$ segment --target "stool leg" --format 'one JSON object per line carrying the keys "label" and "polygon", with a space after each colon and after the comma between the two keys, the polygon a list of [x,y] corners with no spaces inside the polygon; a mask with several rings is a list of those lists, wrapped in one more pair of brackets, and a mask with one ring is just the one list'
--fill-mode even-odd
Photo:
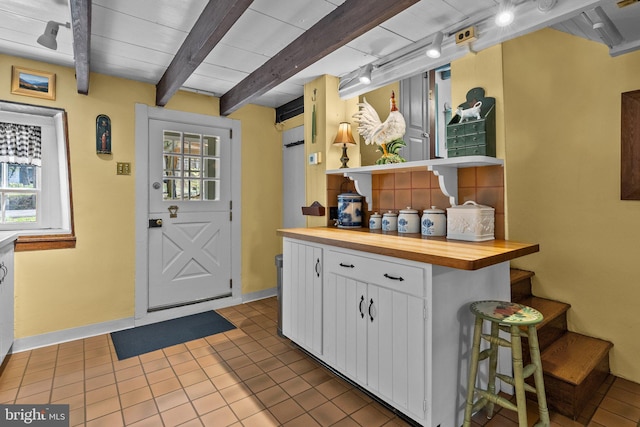
{"label": "stool leg", "polygon": [[474,328],[473,342],[471,352],[471,358],[468,381],[466,402],[463,427],[469,427],[471,424],[471,418],[472,414],[475,389],[476,377],[478,369],[480,346],[483,319],[477,316],[476,316]]}
{"label": "stool leg", "polygon": [[517,409],[519,426],[522,427],[527,427],[526,397],[524,387],[524,381],[523,364],[521,338],[519,328],[520,327],[511,325],[510,329],[511,333],[511,338],[512,356]]}
{"label": "stool leg", "polygon": [[536,329],[535,325],[530,325],[528,328],[529,346],[532,363],[536,366],[536,370],[534,372],[534,378],[539,410],[540,421],[536,425],[548,427],[550,424],[549,412],[547,407],[545,387],[544,386],[543,372]]}
{"label": "stool leg", "polygon": [[[489,368],[488,385],[487,390],[491,395],[496,395],[496,378],[498,355],[498,349],[499,347],[497,343],[493,342],[490,345]],[[495,322],[491,322],[491,336],[497,338],[499,334],[499,324]],[[489,401],[487,408],[487,418],[491,419],[493,415],[494,406],[493,402]]]}

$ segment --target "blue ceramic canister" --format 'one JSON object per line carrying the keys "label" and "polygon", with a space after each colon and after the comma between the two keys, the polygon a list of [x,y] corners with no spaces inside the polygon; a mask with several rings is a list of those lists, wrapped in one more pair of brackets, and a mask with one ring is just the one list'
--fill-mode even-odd
{"label": "blue ceramic canister", "polygon": [[338,228],[361,228],[363,215],[362,208],[362,196],[355,193],[345,193],[338,195]]}
{"label": "blue ceramic canister", "polygon": [[382,223],[382,230],[385,231],[397,231],[397,224],[398,216],[395,212],[390,211],[383,214]]}
{"label": "blue ceramic canister", "polygon": [[371,230],[375,230],[383,228],[382,227],[382,216],[378,212],[374,212],[374,213],[370,215],[369,223],[369,227]]}

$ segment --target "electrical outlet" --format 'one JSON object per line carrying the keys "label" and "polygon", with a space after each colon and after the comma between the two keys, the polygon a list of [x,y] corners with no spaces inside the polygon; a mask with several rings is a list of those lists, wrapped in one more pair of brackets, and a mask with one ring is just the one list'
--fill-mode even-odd
{"label": "electrical outlet", "polygon": [[474,26],[470,26],[456,33],[455,40],[456,44],[465,44],[476,40],[477,39]]}

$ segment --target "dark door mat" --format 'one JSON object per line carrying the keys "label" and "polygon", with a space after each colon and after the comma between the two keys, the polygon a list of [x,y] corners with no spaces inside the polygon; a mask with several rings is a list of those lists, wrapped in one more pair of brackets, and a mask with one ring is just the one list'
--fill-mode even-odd
{"label": "dark door mat", "polygon": [[119,360],[121,360],[175,345],[234,329],[235,326],[215,311],[205,312],[170,320],[110,333]]}

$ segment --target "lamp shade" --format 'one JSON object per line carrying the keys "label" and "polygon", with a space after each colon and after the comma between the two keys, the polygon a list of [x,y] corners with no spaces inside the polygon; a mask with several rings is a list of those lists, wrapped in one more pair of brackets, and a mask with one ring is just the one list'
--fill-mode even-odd
{"label": "lamp shade", "polygon": [[356,145],[353,137],[351,131],[351,126],[349,122],[340,122],[337,134],[333,144],[336,145]]}

